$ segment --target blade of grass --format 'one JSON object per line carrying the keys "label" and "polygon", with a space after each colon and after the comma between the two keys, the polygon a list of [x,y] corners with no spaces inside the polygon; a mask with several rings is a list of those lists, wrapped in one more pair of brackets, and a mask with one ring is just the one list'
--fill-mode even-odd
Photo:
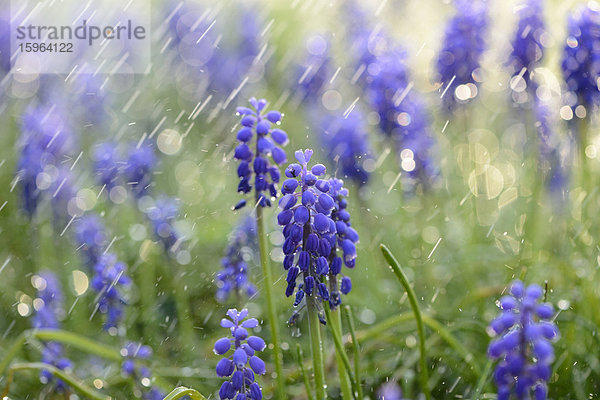
{"label": "blade of grass", "polygon": [[276,376],[277,392],[277,398],[282,400],[286,398],[286,394],[283,371],[283,362],[279,339],[279,322],[277,318],[277,310],[272,291],[273,289],[273,282],[267,249],[268,249],[267,238],[264,226],[263,208],[259,206],[256,209],[256,214],[257,232],[261,265],[264,281],[264,295],[267,305],[268,317],[271,334],[271,342],[273,345],[273,353]]}
{"label": "blade of grass", "polygon": [[4,373],[14,358],[23,348],[29,338],[34,338],[43,341],[54,341],[69,345],[74,348],[90,354],[94,354],[109,360],[120,361],[122,358],[118,350],[108,346],[71,332],[59,330],[41,329],[43,330],[29,330],[22,333],[10,348],[0,363],[0,374]]}
{"label": "blade of grass", "polygon": [[89,387],[74,377],[57,368],[52,365],[39,362],[34,363],[16,363],[11,366],[8,372],[9,376],[7,380],[7,384],[3,393],[3,398],[7,398],[13,373],[18,371],[37,370],[45,370],[49,372],[57,378],[63,381],[71,387],[87,398],[94,400],[108,400],[113,399],[109,396],[106,396],[99,392]]}
{"label": "blade of grass", "polygon": [[425,333],[422,315],[418,304],[416,294],[410,285],[406,276],[399,263],[389,249],[384,245],[380,243],[380,248],[384,256],[390,265],[394,273],[406,291],[412,308],[415,315],[415,319],[417,324],[417,329],[419,338],[420,358],[420,378],[423,391],[427,400],[431,400],[431,394],[428,385],[428,375],[425,344]]}
{"label": "blade of grass", "polygon": [[354,375],[356,382],[356,386],[358,399],[362,400],[364,398],[362,390],[360,374],[360,346],[359,342],[356,337],[354,321],[355,320],[353,311],[349,305],[344,307],[345,314],[348,321],[348,325],[350,333],[352,340],[354,368]]}
{"label": "blade of grass", "polygon": [[[348,367],[345,365],[341,355],[336,345],[336,353],[335,355],[339,378],[342,395],[342,400],[352,400],[355,396],[352,389],[352,384],[349,378],[349,374],[347,372]],[[339,308],[330,312],[331,319],[329,321],[330,330],[336,330],[335,335],[340,338],[340,343],[342,343],[341,339],[342,335],[341,318],[341,314]],[[326,304],[324,308],[329,308]],[[344,352],[343,345],[342,346],[342,352]]]}
{"label": "blade of grass", "polygon": [[474,400],[479,400],[480,398],[481,393],[486,383],[490,373],[493,364],[493,360],[489,359],[491,360],[488,360],[485,366],[483,371],[480,376],[472,397],[470,397]]}
{"label": "blade of grass", "polygon": [[188,395],[192,400],[207,400],[204,396],[197,391],[193,389],[180,386],[171,391],[163,400],[175,400],[180,399]]}
{"label": "blade of grass", "polygon": [[329,329],[332,334],[334,341],[336,353],[341,358],[346,371],[351,383],[353,389],[353,394],[356,395],[356,382],[353,375],[352,371],[352,367],[343,346],[340,332],[336,331],[338,330],[332,326],[333,322],[333,318],[329,309],[326,305],[324,308],[327,322],[331,329]]}
{"label": "blade of grass", "polygon": [[308,400],[314,400],[311,387],[310,386],[310,382],[305,368],[304,367],[304,361],[302,352],[300,344],[296,344],[297,354],[297,360],[300,372],[301,371],[302,376]]}

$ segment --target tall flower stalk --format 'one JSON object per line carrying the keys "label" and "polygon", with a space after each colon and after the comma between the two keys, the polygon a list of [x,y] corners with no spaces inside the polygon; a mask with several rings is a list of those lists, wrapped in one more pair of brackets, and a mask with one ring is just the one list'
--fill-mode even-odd
{"label": "tall flower stalk", "polygon": [[[290,297],[295,293],[295,306],[300,305],[304,299],[306,305],[311,343],[316,390],[316,398],[321,399],[326,398],[322,342],[319,323],[325,319],[320,315],[324,302],[328,307],[331,300],[334,305],[336,292],[331,293],[327,285],[327,277],[331,269],[328,258],[332,255],[332,247],[335,243],[336,224],[331,217],[331,213],[335,206],[335,200],[328,194],[331,183],[318,177],[325,175],[325,165],[319,164],[307,168],[314,151],[308,149],[304,151],[299,150],[294,154],[298,163],[289,164],[284,174],[289,178],[282,185],[282,197],[279,202],[280,212],[278,216],[278,223],[285,227],[283,231],[285,239],[283,246],[284,257],[284,267],[287,271],[287,280],[286,296]],[[336,259],[335,264],[341,268],[341,259]]]}
{"label": "tall flower stalk", "polygon": [[[263,208],[271,205],[270,198],[278,196],[276,186],[280,179],[279,165],[287,161],[287,156],[280,146],[287,144],[288,138],[285,132],[271,125],[280,123],[282,116],[278,110],[266,111],[267,100],[251,98],[250,103],[253,108],[239,107],[236,112],[242,117],[241,122],[242,127],[236,135],[240,143],[236,148],[234,156],[240,162],[237,172],[240,179],[237,191],[245,194],[254,191],[256,211],[257,232],[262,272],[263,271],[265,300],[267,304],[269,322],[275,362],[275,370],[277,377],[277,394],[280,399],[285,398],[285,391],[283,371],[283,362],[279,339],[279,331],[276,304],[273,295],[273,281],[269,258],[267,238],[264,225]],[[245,206],[247,200],[243,199],[233,208],[238,209]],[[276,164],[272,166],[270,159]]]}
{"label": "tall flower stalk", "polygon": [[542,287],[535,285],[525,287],[521,281],[514,281],[511,286],[509,294],[500,299],[499,304],[502,310],[500,315],[490,323],[490,329],[494,334],[500,336],[490,343],[488,350],[489,357],[493,359],[500,359],[494,374],[494,379],[498,388],[498,400],[509,400],[512,394],[519,399],[530,399],[532,392],[536,400],[545,400],[547,396],[547,383],[551,375],[551,364],[554,359],[554,352],[551,342],[556,340],[559,334],[558,329],[552,320],[554,314],[552,306],[547,303],[540,303],[543,293]]}

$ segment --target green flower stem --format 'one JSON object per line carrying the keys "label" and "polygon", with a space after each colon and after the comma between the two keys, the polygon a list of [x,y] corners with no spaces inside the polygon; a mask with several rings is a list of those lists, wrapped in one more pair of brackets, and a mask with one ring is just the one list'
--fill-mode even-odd
{"label": "green flower stem", "polygon": [[314,400],[311,387],[310,386],[310,382],[306,370],[304,366],[304,361],[302,351],[300,344],[296,344],[297,354],[297,358],[298,366],[302,376],[308,400]]}
{"label": "green flower stem", "polygon": [[[341,318],[341,314],[338,307],[335,311],[330,312],[327,305],[325,305],[326,314],[329,327],[335,342],[336,342],[336,352],[335,356],[336,360],[342,395],[342,399],[346,400],[350,400],[354,398],[352,388],[352,384],[349,378],[349,374],[352,372],[350,363],[345,353],[341,339],[342,335]],[[342,356],[346,356],[347,366]]]}
{"label": "green flower stem", "polygon": [[354,314],[352,308],[348,305],[344,307],[344,311],[348,322],[348,325],[352,341],[354,364],[354,377],[356,382],[356,386],[358,398],[360,400],[364,399],[362,390],[360,374],[360,345],[357,339],[355,331],[354,320]]}
{"label": "green flower stem", "polygon": [[428,374],[425,343],[425,333],[422,315],[418,304],[415,292],[410,285],[406,276],[399,263],[389,249],[384,245],[380,243],[380,248],[384,256],[390,265],[393,271],[407,293],[411,306],[415,315],[415,319],[417,324],[417,329],[419,338],[420,358],[420,378],[423,391],[427,400],[431,400],[431,394],[428,385]]}
{"label": "green flower stem", "polygon": [[8,394],[13,373],[18,371],[37,370],[45,370],[53,374],[56,378],[60,379],[84,396],[86,398],[94,400],[108,400],[113,399],[109,396],[106,396],[84,384],[83,382],[59,369],[49,364],[39,362],[37,363],[16,363],[10,368],[8,374],[7,385],[2,395],[4,399]]}
{"label": "green flower stem", "polygon": [[[180,267],[174,264],[172,259],[165,253],[166,264],[169,266],[169,272],[174,273],[171,284],[175,303],[176,312],[182,343],[186,346],[188,351],[194,348],[194,333],[192,315],[189,304],[189,299],[182,283],[185,281],[179,273],[179,269]],[[188,352],[184,350],[183,354],[188,354]]]}
{"label": "green flower stem", "polygon": [[326,398],[326,390],[322,343],[320,329],[320,323],[318,313],[316,294],[314,293],[310,296],[306,295],[308,322],[310,335],[313,364],[313,368],[315,380],[316,394],[317,400],[322,400]]}
{"label": "green flower stem", "polygon": [[281,399],[285,399],[285,386],[284,381],[282,356],[279,339],[279,333],[276,304],[273,297],[273,282],[269,260],[269,255],[268,251],[267,238],[264,226],[263,208],[259,206],[256,209],[257,232],[261,264],[264,280],[264,292],[267,305],[271,335],[271,341],[273,345],[273,351],[275,362],[275,370],[277,377],[277,398]]}
{"label": "green flower stem", "polygon": [[472,397],[473,400],[479,400],[480,398],[481,393],[489,377],[493,364],[493,360],[489,359],[487,362],[482,373],[481,374],[476,387],[474,391],[474,393]]}
{"label": "green flower stem", "polygon": [[163,400],[175,400],[180,399],[188,395],[192,400],[207,400],[202,394],[195,390],[181,386],[176,388],[167,395]]}

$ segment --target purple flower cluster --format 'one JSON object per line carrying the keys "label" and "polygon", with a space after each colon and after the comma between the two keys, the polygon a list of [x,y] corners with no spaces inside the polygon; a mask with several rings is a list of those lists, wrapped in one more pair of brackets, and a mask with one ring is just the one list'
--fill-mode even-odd
{"label": "purple flower cluster", "polygon": [[152,182],[152,173],[157,161],[153,148],[149,145],[139,145],[137,146],[132,146],[129,150],[123,173],[126,180],[133,194],[136,198],[140,198],[149,193],[149,188]]}
{"label": "purple flower cluster", "polygon": [[[326,168],[321,164],[316,164],[309,169],[308,164],[313,153],[311,149],[303,151],[299,150],[295,154],[298,163],[290,164],[285,171],[287,178],[282,186],[282,196],[278,204],[282,211],[278,214],[278,223],[284,227],[283,232],[285,239],[283,244],[284,260],[284,268],[288,271],[286,280],[288,284],[286,290],[286,296],[290,296],[296,292],[295,305],[300,305],[305,295],[312,296],[314,291],[322,301],[328,301],[334,307],[337,302],[337,284],[330,282],[330,288],[327,287],[327,276],[336,277],[341,271],[342,259],[335,255],[336,244],[342,249],[344,262],[348,267],[354,267],[356,252],[355,244],[358,238],[355,231],[348,226],[349,214],[344,210],[346,202],[343,197],[346,193],[336,181],[332,182],[318,178],[325,174]],[[342,293],[347,293],[352,288],[348,280],[344,278],[341,287]],[[297,286],[297,278],[302,274],[301,283]],[[330,289],[335,290],[334,297],[330,296]]]}
{"label": "purple flower cluster", "polygon": [[178,243],[180,243],[181,239],[174,226],[174,224],[179,215],[179,206],[177,200],[166,196],[159,196],[156,200],[153,206],[146,211],[146,215],[152,223],[155,236],[161,241],[166,251],[174,251]]}
{"label": "purple flower cluster", "polygon": [[508,65],[511,69],[513,75],[521,75],[528,84],[531,76],[535,67],[539,64],[543,57],[544,47],[542,43],[542,36],[546,33],[543,18],[543,13],[542,0],[528,0],[519,11],[519,18],[518,27],[512,42],[512,51],[509,58]]}
{"label": "purple flower cluster", "polygon": [[230,328],[231,337],[224,337],[216,341],[214,348],[216,354],[225,356],[233,349],[232,354],[221,359],[216,366],[217,376],[229,378],[222,385],[219,391],[220,399],[253,400],[262,400],[262,389],[255,380],[255,374],[262,375],[266,373],[265,363],[254,353],[263,351],[266,346],[265,341],[257,336],[249,336],[248,329],[256,328],[259,324],[255,318],[246,319],[249,310],[243,309],[239,312],[235,309],[228,309],[226,318],[222,319],[221,324],[222,328]]}
{"label": "purple flower cluster", "polygon": [[98,294],[96,301],[98,311],[106,315],[104,329],[116,328],[122,318],[124,305],[126,304],[126,298],[124,292],[132,283],[126,272],[126,265],[118,261],[115,254],[106,252],[107,243],[105,229],[99,217],[91,214],[78,219],[75,224],[75,240],[86,264],[93,276],[91,286]]}
{"label": "purple flower cluster", "polygon": [[107,142],[98,144],[94,150],[93,157],[94,162],[93,167],[96,173],[96,178],[99,184],[103,186],[108,192],[117,185],[120,172],[120,161],[117,149],[117,144]]}
{"label": "purple flower cluster", "polygon": [[58,168],[71,147],[72,138],[69,128],[60,111],[55,107],[37,106],[28,108],[23,114],[21,124],[22,135],[20,141],[20,154],[17,163],[17,178],[21,188],[22,206],[29,217],[33,216],[41,199],[42,192],[50,190],[50,186],[57,183]]}
{"label": "purple flower cluster", "polygon": [[402,400],[403,398],[402,391],[399,385],[395,382],[390,381],[385,383],[380,386],[377,392],[377,400]]}
{"label": "purple flower cluster", "polygon": [[562,67],[564,77],[569,91],[575,95],[575,100],[568,105],[573,106],[577,104],[596,105],[600,102],[600,93],[597,82],[600,76],[600,10],[591,2],[590,5],[580,6],[573,15],[569,15],[567,30],[568,34],[563,54]]}
{"label": "purple flower cluster", "polygon": [[447,107],[451,109],[455,106],[455,90],[459,85],[470,84],[478,85],[479,80],[474,75],[479,68],[482,55],[486,47],[484,39],[487,25],[487,7],[484,1],[472,1],[458,1],[456,15],[451,19],[446,28],[444,41],[437,60],[437,69],[443,90],[447,92],[443,99]]}
{"label": "purple flower cluster", "polygon": [[560,140],[554,128],[555,124],[552,120],[552,114],[546,105],[536,101],[534,105],[534,110],[539,140],[539,167],[544,175],[546,185],[551,193],[560,193],[566,188],[567,182],[567,177],[561,162],[560,149],[561,145]]}
{"label": "purple flower cluster", "polygon": [[536,400],[544,400],[547,396],[547,388],[546,384],[551,375],[551,364],[554,359],[554,353],[551,341],[557,339],[559,333],[555,324],[551,321],[553,316],[553,309],[550,304],[538,302],[543,294],[542,288],[536,284],[525,287],[521,281],[516,281],[511,284],[510,294],[501,298],[499,304],[502,310],[500,315],[490,323],[490,328],[498,337],[491,342],[488,349],[488,353],[491,358],[500,360],[495,370],[494,379],[498,387],[498,400],[508,400],[513,393],[518,399],[529,399],[532,391]]}
{"label": "purple flower cluster", "polygon": [[333,75],[331,67],[331,58],[328,52],[329,43],[320,35],[314,35],[308,39],[307,45],[309,54],[299,67],[295,79],[296,87],[296,91],[301,94],[303,100],[310,102],[319,102],[321,95],[331,79]]}
{"label": "purple flower cluster", "polygon": [[148,346],[133,342],[129,342],[121,349],[120,353],[124,360],[121,365],[121,369],[124,375],[128,377],[132,377],[142,389],[142,398],[146,400],[162,400],[165,395],[163,392],[155,387],[148,388],[152,378],[152,372],[144,363],[148,362],[152,355],[152,349]]}
{"label": "purple flower cluster", "polygon": [[117,326],[122,319],[124,306],[126,305],[126,300],[123,291],[131,285],[131,280],[126,273],[126,265],[122,262],[118,261],[116,255],[110,253],[103,254],[93,268],[94,275],[91,282],[91,287],[98,293],[97,308],[101,313],[106,315],[106,320],[104,326],[106,330]]}
{"label": "purple flower cluster", "polygon": [[363,161],[369,156],[370,152],[366,128],[364,125],[364,117],[361,112],[355,109],[345,117],[341,116],[328,115],[321,119],[320,139],[327,154],[327,158],[332,161],[341,175],[353,181],[358,185],[361,186],[367,183],[369,178],[369,173],[363,168]]}
{"label": "purple flower cluster", "polygon": [[[286,153],[279,146],[287,145],[288,137],[286,133],[280,129],[273,128],[272,124],[279,124],[282,117],[281,112],[273,110],[266,112],[265,108],[267,104],[266,100],[251,98],[250,103],[253,108],[237,107],[237,113],[242,116],[241,123],[242,127],[236,135],[240,143],[235,149],[234,157],[240,162],[237,172],[240,179],[237,192],[246,193],[252,192],[252,180],[254,185],[257,204],[263,208],[271,205],[270,198],[277,197],[277,190],[276,185],[280,179],[280,172],[278,166],[287,161]],[[234,207],[238,209],[245,205],[247,201],[243,200]],[[270,164],[269,159],[270,157],[277,166]]]}
{"label": "purple flower cluster", "polygon": [[[41,306],[37,310],[33,317],[33,327],[36,329],[60,329],[60,324],[59,319],[64,312],[64,299],[60,285],[55,275],[50,272],[46,271],[39,274],[40,275],[33,280],[37,290],[37,296],[41,301]],[[71,361],[64,357],[64,350],[62,344],[57,342],[46,342],[42,351],[42,362],[52,365],[59,369],[68,371],[72,365]],[[45,383],[51,382],[54,376],[48,371],[43,370],[40,375],[41,380]],[[55,380],[56,386],[60,392],[67,390],[67,386],[62,380]]]}
{"label": "purple flower cluster", "polygon": [[[157,163],[156,157],[152,146],[148,145],[130,146],[125,160],[121,162],[115,143],[101,143],[95,148],[94,157],[94,168],[96,172],[98,183],[105,187],[108,193],[114,187],[123,182],[128,186],[135,200],[150,195],[150,188],[153,182],[153,170]],[[165,251],[169,253],[174,252],[183,239],[175,228],[174,224],[179,215],[179,205],[177,200],[163,195],[158,195],[152,205],[144,211],[145,216],[152,225],[154,235],[163,245]]]}
{"label": "purple flower cluster", "polygon": [[368,69],[367,90],[369,101],[373,109],[378,113],[380,130],[394,141],[401,168],[411,176],[426,184],[430,183],[437,175],[438,171],[431,156],[434,140],[430,128],[429,116],[419,94],[413,89],[406,63],[406,52],[400,48],[375,59]]}
{"label": "purple flower cluster", "polygon": [[256,224],[254,218],[250,217],[246,217],[238,227],[234,231],[226,250],[226,255],[221,261],[223,269],[216,276],[218,288],[216,298],[221,302],[226,301],[232,292],[239,295],[244,293],[249,297],[255,296],[256,288],[248,278],[248,266],[247,261],[256,250],[257,246],[256,233]]}

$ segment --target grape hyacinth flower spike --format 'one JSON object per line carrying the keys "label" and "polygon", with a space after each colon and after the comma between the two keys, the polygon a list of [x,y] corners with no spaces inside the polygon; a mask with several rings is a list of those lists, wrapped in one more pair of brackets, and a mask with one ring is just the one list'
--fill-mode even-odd
{"label": "grape hyacinth flower spike", "polygon": [[265,363],[254,353],[263,351],[266,346],[265,341],[257,336],[249,336],[248,329],[256,328],[259,324],[255,318],[246,319],[249,311],[245,308],[238,312],[237,309],[228,309],[226,318],[222,319],[221,326],[230,329],[231,335],[217,340],[214,346],[214,353],[225,356],[233,349],[233,352],[219,361],[216,367],[217,376],[229,378],[222,385],[219,391],[219,398],[226,399],[247,400],[245,399],[262,400],[262,389],[255,380],[255,374],[262,375],[266,373]]}
{"label": "grape hyacinth flower spike", "polygon": [[591,2],[587,5],[580,6],[573,14],[569,16],[567,30],[567,37],[563,55],[562,68],[564,77],[567,87],[573,98],[568,101],[570,107],[575,108],[577,104],[582,104],[585,108],[600,104],[600,91],[597,84],[600,73],[600,67],[597,61],[600,57],[600,11],[595,2]]}
{"label": "grape hyacinth flower spike", "polygon": [[[46,271],[32,278],[32,282],[37,291],[41,306],[36,307],[36,313],[34,314],[32,324],[35,329],[60,329],[60,322],[61,314],[65,314],[64,304],[64,300],[61,288],[57,278],[53,273]],[[42,351],[42,362],[52,365],[61,370],[69,371],[72,366],[71,361],[64,357],[64,350],[61,343],[51,341],[46,343]],[[50,382],[54,379],[53,374],[48,371],[43,370],[40,375],[40,378],[44,384]],[[55,380],[56,388],[61,392],[67,390],[67,386],[62,380]]]}
{"label": "grape hyacinth flower spike", "polygon": [[142,391],[142,398],[145,400],[162,400],[165,395],[163,392],[155,387],[149,387],[149,384],[152,380],[152,372],[144,363],[148,362],[152,355],[152,350],[149,346],[134,342],[128,342],[119,352],[124,359],[121,365],[122,375],[133,378],[138,386]]}
{"label": "grape hyacinth flower spike", "polygon": [[547,398],[547,383],[551,375],[551,364],[554,359],[554,353],[551,341],[555,341],[559,334],[558,329],[552,321],[553,309],[550,304],[538,302],[543,294],[542,288],[537,285],[524,286],[522,282],[518,280],[512,283],[509,294],[500,299],[499,304],[502,310],[500,315],[490,323],[490,328],[493,333],[500,336],[490,343],[488,353],[491,358],[500,360],[495,370],[494,379],[498,387],[498,400],[508,400],[513,393],[518,399],[530,399],[532,390],[535,400],[543,400]]}
{"label": "grape hyacinth flower spike", "polygon": [[[271,125],[280,123],[282,116],[280,112],[275,110],[265,111],[267,103],[265,99],[257,100],[251,97],[250,102],[253,108],[243,107],[237,107],[237,114],[242,116],[241,123],[242,127],[237,134],[237,138],[240,143],[235,149],[234,158],[240,161],[237,172],[240,179],[237,191],[245,194],[251,192],[253,181],[258,206],[267,207],[271,205],[270,197],[277,197],[276,185],[280,179],[280,172],[278,166],[287,161],[286,153],[280,146],[286,145],[288,141],[288,135],[282,130]],[[241,200],[233,209],[238,209],[246,205],[246,200]],[[272,165],[269,160],[270,158],[277,165]]]}
{"label": "grape hyacinth flower spike", "polygon": [[[486,44],[483,38],[487,28],[487,5],[484,1],[457,1],[457,14],[451,19],[446,28],[444,41],[437,60],[437,69],[441,86],[443,100],[449,111],[452,111],[456,104],[455,98],[461,101],[465,101],[475,96],[477,92],[476,88],[479,84],[478,70],[480,67],[480,63]],[[457,88],[462,85],[466,85],[469,90],[470,94],[458,93]]]}
{"label": "grape hyacinth flower spike", "polygon": [[249,297],[254,296],[257,292],[256,288],[248,278],[248,261],[257,248],[256,225],[254,218],[250,217],[246,217],[238,227],[234,230],[227,248],[225,257],[221,261],[223,268],[217,275],[218,289],[216,295],[218,301],[223,302],[227,300],[231,293],[235,293],[239,296],[243,293]]}
{"label": "grape hyacinth flower spike", "polygon": [[[283,265],[287,273],[287,281],[286,296],[290,296],[296,293],[294,306],[300,305],[305,295],[312,296],[314,290],[321,301],[329,301],[330,293],[326,283],[326,277],[330,271],[328,258],[336,241],[336,224],[331,217],[332,211],[335,206],[335,201],[328,193],[330,189],[330,182],[318,178],[326,173],[325,165],[317,164],[309,169],[308,167],[313,151],[308,149],[304,151],[299,150],[295,154],[298,163],[290,164],[284,173],[287,177],[282,186],[282,196],[279,202],[279,206],[282,211],[277,215],[278,223],[284,227],[283,232],[285,238],[283,249],[285,256]],[[297,285],[298,277],[302,281]]]}
{"label": "grape hyacinth flower spike", "polygon": [[[359,241],[359,236],[355,229],[351,226],[349,213],[346,209],[347,203],[348,190],[343,186],[344,182],[339,179],[334,178],[329,181],[330,190],[329,195],[334,199],[335,205],[330,216],[335,223],[336,231],[336,239],[335,243],[332,247],[331,252],[328,258],[330,265],[328,278],[331,295],[329,301],[330,307],[332,310],[341,304],[340,292],[346,296],[351,290],[352,286],[349,276],[342,275],[341,281],[339,278],[342,268],[342,264],[349,268],[354,268],[356,263],[356,245]],[[342,257],[340,258],[337,253],[338,247],[342,252]]]}

